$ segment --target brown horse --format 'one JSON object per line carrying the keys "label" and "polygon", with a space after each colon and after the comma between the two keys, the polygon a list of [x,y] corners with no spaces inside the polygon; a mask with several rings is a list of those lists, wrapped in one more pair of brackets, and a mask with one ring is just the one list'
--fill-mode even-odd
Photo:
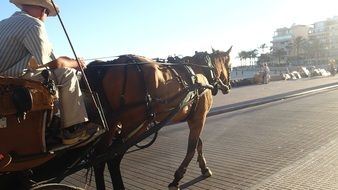
{"label": "brown horse", "polygon": [[[114,189],[124,189],[123,183],[120,171],[120,163],[127,149],[136,143],[141,140],[154,131],[159,130],[161,126],[169,122],[173,123],[187,120],[190,130],[187,153],[183,161],[175,173],[174,179],[169,185],[169,189],[179,189],[179,181],[182,179],[188,165],[194,156],[197,149],[199,166],[203,175],[207,177],[213,175],[207,166],[202,150],[202,142],[200,135],[205,123],[207,114],[212,106],[212,96],[219,88],[225,95],[230,90],[230,82],[229,75],[230,71],[229,58],[230,48],[227,52],[215,51],[211,54],[203,53],[197,53],[191,57],[187,57],[183,59],[185,63],[175,64],[161,64],[144,57],[132,55],[124,55],[115,60],[107,62],[100,62],[96,61],[89,64],[86,71],[89,81],[94,91],[98,92],[101,99],[110,130],[102,142],[106,149],[120,148],[121,151],[117,152],[107,163],[113,183]],[[94,167],[97,189],[105,189],[103,174],[105,164],[104,163]],[[121,146],[126,148],[121,150]]]}

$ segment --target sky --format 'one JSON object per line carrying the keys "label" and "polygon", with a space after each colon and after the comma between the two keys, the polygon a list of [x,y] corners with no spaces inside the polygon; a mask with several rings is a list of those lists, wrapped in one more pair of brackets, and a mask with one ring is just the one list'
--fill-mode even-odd
{"label": "sky", "polygon": [[[188,56],[193,55],[195,51],[206,51],[211,52],[211,48],[224,51],[233,46],[231,55],[233,66],[238,66],[240,63],[237,57],[239,52],[257,49],[264,43],[269,46],[276,28],[289,27],[295,24],[304,24],[309,25],[338,15],[338,0],[332,0],[210,0],[94,0],[89,1],[77,0],[53,0],[60,8],[60,15],[75,50],[76,55],[88,60],[107,57],[129,54],[134,54],[154,58],[166,58],[170,55]],[[49,17],[46,21],[46,26],[49,38],[53,45],[56,56],[64,56],[75,57],[68,42],[65,34],[57,17]],[[19,9],[7,0],[1,0],[0,5],[0,20],[7,18]]]}

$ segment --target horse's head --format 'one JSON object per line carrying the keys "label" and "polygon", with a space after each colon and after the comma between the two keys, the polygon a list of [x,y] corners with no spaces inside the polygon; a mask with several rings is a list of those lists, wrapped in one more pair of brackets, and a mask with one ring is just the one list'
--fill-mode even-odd
{"label": "horse's head", "polygon": [[213,64],[216,81],[217,88],[221,90],[223,94],[227,94],[229,91],[231,87],[230,80],[230,73],[231,69],[230,60],[230,54],[232,47],[232,46],[225,52],[221,51],[212,49],[212,53],[210,55],[212,64]]}
{"label": "horse's head", "polygon": [[228,51],[225,52],[216,50],[218,51],[213,50],[213,51],[210,55],[206,52],[195,52],[195,54],[193,57],[189,57],[184,61],[190,63],[203,66],[202,67],[202,71],[208,80],[209,82],[214,88],[212,91],[212,95],[216,95],[219,89],[224,93],[222,94],[227,94],[229,91],[231,87],[230,82],[230,57],[229,55],[232,48],[231,46]]}

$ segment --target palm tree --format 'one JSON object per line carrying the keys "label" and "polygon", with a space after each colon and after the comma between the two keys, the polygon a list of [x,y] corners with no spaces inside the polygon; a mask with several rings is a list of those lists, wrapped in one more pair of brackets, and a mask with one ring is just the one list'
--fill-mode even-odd
{"label": "palm tree", "polygon": [[296,61],[298,66],[299,60],[300,56],[299,58],[300,51],[302,47],[305,40],[302,36],[300,36],[296,37],[293,41],[293,47],[295,51]]}
{"label": "palm tree", "polygon": [[264,43],[262,44],[258,47],[262,50],[262,54],[266,53],[265,52],[265,49],[269,47]]}
{"label": "palm tree", "polygon": [[257,63],[261,65],[264,63],[270,63],[271,61],[271,53],[264,53],[263,55],[263,53],[259,55],[258,58]]}
{"label": "palm tree", "polygon": [[315,63],[318,63],[319,59],[324,53],[325,49],[318,39],[314,38],[312,38],[307,41],[306,45],[308,57],[311,59],[315,59]]}
{"label": "palm tree", "polygon": [[278,61],[279,66],[280,64],[280,62],[283,57],[286,57],[284,56],[288,53],[284,50],[286,49],[280,48],[275,48],[277,49],[273,49],[272,53],[273,57],[277,57]]}
{"label": "palm tree", "polygon": [[243,61],[245,58],[245,51],[242,51],[238,53],[238,56],[241,62],[241,66],[243,66]]}
{"label": "palm tree", "polygon": [[[240,59],[242,64],[243,65],[241,66],[246,65],[246,60],[250,58],[250,52],[246,51],[242,51],[240,52],[239,52],[238,56]],[[243,59],[244,61],[245,64],[243,64]]]}
{"label": "palm tree", "polygon": [[251,66],[253,66],[255,62],[255,58],[256,59],[258,54],[258,50],[257,49],[253,49],[255,50],[252,50],[248,52],[251,64]]}
{"label": "palm tree", "polygon": [[[246,63],[247,58],[248,59],[250,59],[250,52],[249,51],[245,51],[244,58]],[[250,65],[250,62],[249,63]]]}

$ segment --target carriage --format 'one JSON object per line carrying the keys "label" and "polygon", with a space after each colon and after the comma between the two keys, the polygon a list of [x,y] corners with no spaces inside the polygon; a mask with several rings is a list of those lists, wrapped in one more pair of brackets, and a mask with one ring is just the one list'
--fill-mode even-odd
{"label": "carriage", "polygon": [[[8,77],[0,77],[0,115],[1,119],[0,134],[0,185],[1,189],[15,189],[36,188],[42,184],[57,182],[63,177],[68,175],[73,171],[67,171],[70,166],[64,161],[69,161],[69,164],[74,164],[81,168],[86,168],[85,164],[81,167],[79,163],[84,161],[88,155],[91,146],[93,146],[105,129],[103,127],[87,141],[71,146],[62,146],[57,137],[59,131],[60,119],[57,115],[56,104],[58,100],[55,93],[56,88],[52,81],[48,77],[48,71],[43,71],[46,75],[44,83],[27,79],[23,79]],[[60,167],[63,161],[66,166],[58,171],[54,169],[51,175],[47,175],[49,169],[53,169],[52,165],[55,164]],[[75,151],[83,150],[88,152],[83,155],[68,156],[70,150]]]}
{"label": "carriage", "polygon": [[[199,136],[204,125],[207,114],[211,107],[212,101],[212,94],[215,95],[220,88],[225,95],[230,90],[230,82],[229,75],[230,71],[229,58],[230,48],[227,52],[215,51],[211,54],[204,52],[196,52],[194,56],[182,58],[181,63],[158,63],[142,56],[128,55],[119,56],[116,60],[106,62],[96,61],[90,63],[82,74],[87,77],[82,83],[87,81],[90,89],[83,88],[87,112],[90,120],[94,125],[94,132],[91,138],[74,145],[61,145],[57,139],[60,119],[57,115],[57,99],[55,95],[56,88],[49,76],[49,70],[43,71],[44,82],[38,82],[30,80],[6,77],[0,77],[0,189],[52,189],[57,186],[57,189],[72,189],[69,186],[58,184],[66,177],[82,169],[94,168],[97,189],[105,189],[104,185],[103,170],[107,163],[115,190],[116,189],[124,189],[120,168],[120,163],[125,152],[134,145],[144,149],[152,144],[157,136],[157,131],[169,123],[187,121],[190,129],[189,145],[187,155],[179,168],[176,172],[174,181],[168,186],[172,189],[179,189],[178,183],[185,173],[185,169],[191,160],[196,149],[198,153],[198,161],[203,175],[211,177],[211,171],[207,168],[204,156],[202,152],[202,142]],[[153,140],[145,144],[139,143],[151,135]]]}

